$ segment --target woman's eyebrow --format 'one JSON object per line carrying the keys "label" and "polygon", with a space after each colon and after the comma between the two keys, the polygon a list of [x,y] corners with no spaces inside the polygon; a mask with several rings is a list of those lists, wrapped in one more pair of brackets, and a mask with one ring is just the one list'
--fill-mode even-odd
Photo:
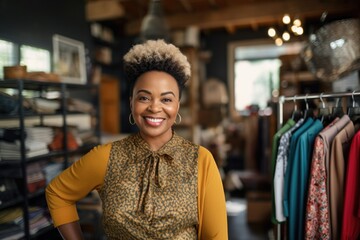
{"label": "woman's eyebrow", "polygon": [[[152,95],[151,94],[151,92],[147,90],[141,89],[137,91],[137,95],[138,94],[142,92],[148,94]],[[175,98],[175,96],[174,92],[170,91],[166,92],[161,93],[161,97],[162,96],[169,94],[173,95]]]}
{"label": "woman's eyebrow", "polygon": [[175,94],[171,91],[169,91],[167,92],[161,93],[161,97],[162,96],[169,94],[173,95],[175,98]]}
{"label": "woman's eyebrow", "polygon": [[137,91],[137,95],[138,94],[142,92],[149,94],[151,94],[151,92],[147,90],[146,90],[141,89]]}

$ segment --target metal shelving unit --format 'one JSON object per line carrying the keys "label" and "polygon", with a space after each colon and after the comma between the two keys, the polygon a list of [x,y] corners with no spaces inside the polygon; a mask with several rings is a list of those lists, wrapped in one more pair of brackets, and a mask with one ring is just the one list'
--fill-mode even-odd
{"label": "metal shelving unit", "polygon": [[[45,189],[41,189],[33,193],[29,193],[27,187],[27,173],[26,168],[28,164],[43,161],[48,161],[53,158],[58,157],[63,158],[63,170],[69,165],[69,157],[74,154],[83,153],[89,150],[100,143],[100,136],[99,93],[97,85],[86,85],[63,83],[45,82],[17,79],[0,80],[0,89],[12,89],[17,92],[17,98],[18,110],[16,114],[10,115],[0,114],[0,120],[10,120],[14,121],[18,120],[18,126],[20,130],[20,159],[16,160],[12,160],[0,159],[0,177],[12,178],[17,180],[20,194],[18,198],[11,200],[0,205],[0,210],[10,209],[9,208],[21,206],[22,210],[24,223],[23,228],[25,239],[41,239],[41,235],[45,234],[54,229],[51,225],[42,229],[33,234],[30,233],[29,202],[37,198],[41,198],[45,199]],[[83,92],[88,98],[92,90],[91,102],[94,106],[95,110],[93,114],[97,121],[94,131],[97,141],[93,143],[87,144],[80,147],[75,150],[68,150],[67,137],[63,137],[62,149],[58,151],[53,151],[47,154],[28,158],[26,156],[26,142],[25,144],[26,135],[25,122],[27,118],[34,118],[38,117],[41,125],[43,124],[44,118],[52,116],[60,116],[62,123],[61,129],[63,136],[67,136],[69,129],[67,122],[68,115],[80,114],[75,112],[69,112],[67,108],[67,101],[73,90],[77,92]],[[26,112],[24,108],[24,90],[34,91],[40,94],[44,92],[49,91],[57,91],[60,93],[61,111],[51,114],[47,114],[32,112]]]}

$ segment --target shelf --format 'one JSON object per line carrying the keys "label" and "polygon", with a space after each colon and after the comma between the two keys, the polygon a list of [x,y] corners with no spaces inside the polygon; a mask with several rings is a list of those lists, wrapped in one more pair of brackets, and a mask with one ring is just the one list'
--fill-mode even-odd
{"label": "shelf", "polygon": [[[52,158],[62,156],[67,152],[64,151],[53,151],[46,154],[33,157],[30,157],[26,159],[26,163],[31,163],[35,162]],[[0,161],[0,166],[15,166],[17,167],[21,165],[21,159],[15,160],[9,160],[3,159],[1,160]]]}
{"label": "shelf", "polygon": [[[36,162],[62,156],[66,154],[66,152],[67,151],[53,151],[47,154],[28,158],[26,160],[26,164]],[[67,153],[73,155],[73,154],[82,153],[90,150],[96,146],[100,144],[98,143],[88,143],[90,144],[85,144],[77,149],[75,150],[69,150]],[[15,160],[9,160],[3,159],[1,160],[0,161],[0,166],[9,166],[18,167],[22,164],[21,159]]]}
{"label": "shelf", "polygon": [[0,88],[18,88],[19,84],[22,82],[25,90],[35,90],[37,91],[42,88],[48,89],[59,89],[63,86],[66,86],[67,88],[76,89],[87,89],[91,88],[98,87],[97,85],[93,84],[79,84],[71,83],[53,82],[37,81],[25,79],[9,79],[1,80],[0,78]]}
{"label": "shelf", "polygon": [[[26,113],[24,114],[24,118],[38,118],[47,117],[58,116],[62,116],[62,113],[58,112],[54,113]],[[18,121],[19,117],[18,114],[14,115],[2,114],[0,114],[0,123],[2,120],[6,120],[17,119]],[[92,113],[76,112],[68,112],[67,114],[68,116],[75,115],[91,114]]]}
{"label": "shelf", "polygon": [[22,203],[23,199],[21,196],[18,197],[10,201],[4,203],[0,205],[0,210],[1,210],[11,207],[18,205]]}
{"label": "shelf", "polygon": [[93,38],[95,45],[107,46],[108,47],[112,48],[116,48],[118,47],[118,43],[114,41],[115,42],[112,42],[106,41],[100,38],[94,37]]}
{"label": "shelf", "polygon": [[43,195],[45,194],[45,189],[43,188],[44,189],[40,189],[32,193],[29,193],[27,197],[28,199],[32,199]]}
{"label": "shelf", "polygon": [[[39,230],[35,233],[30,228],[30,224],[28,215],[30,207],[29,202],[32,201],[37,202],[40,198],[45,199],[45,188],[43,185],[33,192],[29,192],[29,184],[27,176],[26,178],[28,164],[38,162],[48,163],[55,158],[61,158],[63,164],[62,171],[66,168],[70,162],[70,157],[74,154],[82,154],[100,143],[99,112],[98,106],[99,102],[99,86],[94,84],[78,84],[54,82],[45,82],[22,79],[10,79],[6,80],[0,80],[0,89],[11,89],[19,95],[15,104],[19,109],[15,109],[15,113],[11,115],[0,114],[0,123],[3,128],[8,128],[12,127],[19,128],[22,133],[25,133],[26,127],[44,125],[57,128],[65,137],[76,125],[80,132],[89,130],[91,134],[89,139],[95,142],[88,142],[74,150],[69,150],[66,138],[62,138],[61,150],[57,151],[52,151],[46,154],[27,158],[23,148],[19,149],[20,154],[15,155],[20,159],[9,160],[3,159],[0,160],[0,177],[15,179],[20,195],[21,196],[1,205],[0,208],[4,210],[17,205],[17,207],[21,206],[24,218],[23,239],[55,239],[51,237],[46,236],[51,235],[54,228],[52,225]],[[24,100],[28,92],[22,90],[34,91],[31,95],[43,96],[56,90],[58,99],[61,103],[62,108],[52,113],[38,113],[33,110],[29,110],[25,108],[21,101]],[[91,104],[88,108],[89,112],[70,111],[66,104],[73,96],[80,96],[81,99]],[[41,207],[46,207],[45,201]],[[18,141],[25,141],[24,137]]]}
{"label": "shelf", "polygon": [[295,82],[308,81],[316,81],[317,79],[315,75],[310,72],[306,71],[301,71],[303,72],[285,72],[281,74],[281,81]]}

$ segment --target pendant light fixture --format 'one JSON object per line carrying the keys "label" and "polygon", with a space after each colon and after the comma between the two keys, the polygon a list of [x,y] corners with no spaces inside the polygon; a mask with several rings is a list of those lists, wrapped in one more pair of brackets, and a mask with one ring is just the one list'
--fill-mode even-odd
{"label": "pendant light fixture", "polygon": [[268,33],[269,37],[273,38],[277,46],[280,46],[285,42],[289,41],[291,37],[295,37],[300,36],[302,35],[304,31],[301,20],[299,18],[295,18],[292,20],[289,14],[285,14],[282,18],[282,25],[277,27],[271,27],[268,29]]}
{"label": "pendant light fixture", "polygon": [[141,25],[140,34],[140,41],[144,42],[145,41],[151,39],[155,40],[158,39],[164,39],[165,41],[169,41],[169,31],[168,26],[165,19],[163,15],[163,12],[161,0],[150,0],[148,12],[147,14],[144,18]]}

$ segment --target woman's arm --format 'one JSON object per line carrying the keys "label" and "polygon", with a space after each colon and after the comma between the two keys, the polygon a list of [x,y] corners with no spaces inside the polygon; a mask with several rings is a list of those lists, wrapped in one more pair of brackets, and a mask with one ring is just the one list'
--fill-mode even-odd
{"label": "woman's arm", "polygon": [[59,226],[58,229],[61,235],[64,240],[82,240],[84,239],[82,233],[80,225],[78,221],[74,221],[76,222],[73,222],[65,224]]}
{"label": "woman's arm", "polygon": [[103,184],[111,146],[111,144],[106,144],[108,145],[99,146],[95,148],[81,158],[64,171],[50,182],[46,189],[46,194],[47,204],[55,227],[79,221],[76,206],[76,202],[86,196],[91,190],[98,188]]}
{"label": "woman's arm", "polygon": [[199,204],[198,202],[199,210],[199,239],[214,240],[228,240],[228,232],[227,219],[225,195],[220,174],[214,159],[210,152],[206,149],[200,146],[199,155],[198,172]]}

